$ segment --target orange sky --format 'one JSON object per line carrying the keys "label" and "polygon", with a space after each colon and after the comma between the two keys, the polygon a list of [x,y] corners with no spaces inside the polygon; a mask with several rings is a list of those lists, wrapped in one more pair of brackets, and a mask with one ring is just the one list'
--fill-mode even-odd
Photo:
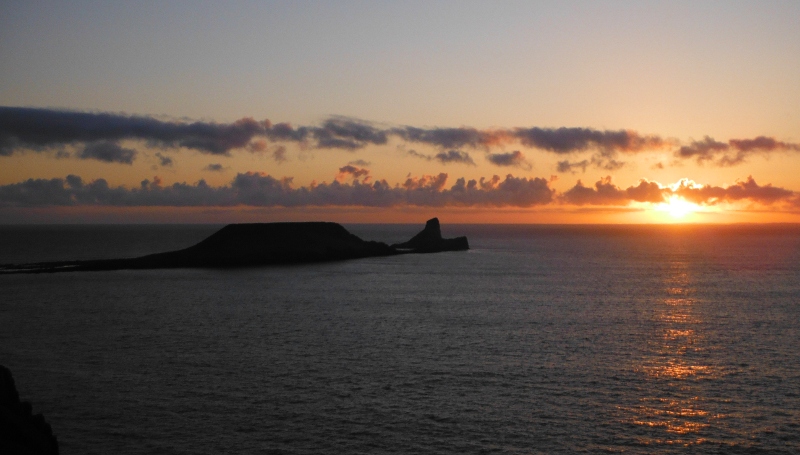
{"label": "orange sky", "polygon": [[0,5],[0,53],[9,64],[0,69],[0,223],[59,222],[216,222],[326,219],[343,222],[417,222],[433,215],[454,223],[549,223],[800,222],[800,36],[798,3],[659,4],[574,2],[536,5],[527,2],[487,3],[322,4],[311,10],[295,3],[273,2],[203,6],[107,4],[89,9],[78,3],[54,6],[35,3]]}

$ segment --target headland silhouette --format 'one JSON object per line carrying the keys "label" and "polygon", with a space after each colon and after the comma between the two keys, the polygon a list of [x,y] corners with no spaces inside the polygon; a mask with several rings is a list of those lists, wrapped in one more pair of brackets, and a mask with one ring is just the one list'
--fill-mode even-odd
{"label": "headland silhouette", "polygon": [[363,240],[336,223],[328,222],[301,222],[230,224],[193,246],[180,250],[130,258],[52,262],[0,265],[0,273],[48,273],[74,271],[99,271],[129,269],[196,268],[224,268],[298,264],[408,254],[469,250],[467,237],[444,239],[441,234],[439,219],[429,219],[424,229],[407,242],[391,245],[381,242]]}

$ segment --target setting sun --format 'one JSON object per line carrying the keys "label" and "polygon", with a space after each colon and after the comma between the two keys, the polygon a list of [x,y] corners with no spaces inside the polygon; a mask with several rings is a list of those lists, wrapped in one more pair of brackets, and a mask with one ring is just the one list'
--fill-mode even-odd
{"label": "setting sun", "polygon": [[684,220],[689,215],[701,211],[701,207],[696,204],[689,202],[678,196],[673,195],[668,198],[666,202],[657,205],[656,210],[667,214],[675,220]]}

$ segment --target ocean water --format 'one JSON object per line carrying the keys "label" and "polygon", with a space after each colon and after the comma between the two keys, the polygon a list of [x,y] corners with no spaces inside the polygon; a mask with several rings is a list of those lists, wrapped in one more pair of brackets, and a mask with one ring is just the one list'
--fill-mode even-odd
{"label": "ocean water", "polygon": [[[21,395],[52,424],[63,454],[577,453],[800,453],[800,226],[501,226],[444,224],[444,236],[468,235],[471,251],[367,259],[311,265],[224,270],[151,270],[0,276],[0,362],[12,369]],[[185,247],[213,232],[219,226],[50,226],[46,227],[0,227],[0,263],[130,256]],[[357,225],[346,227],[364,239],[394,242],[409,239],[422,225]]]}

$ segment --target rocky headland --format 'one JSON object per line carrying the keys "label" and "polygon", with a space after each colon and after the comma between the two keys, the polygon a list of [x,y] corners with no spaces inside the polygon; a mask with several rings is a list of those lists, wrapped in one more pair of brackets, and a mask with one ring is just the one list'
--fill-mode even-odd
{"label": "rocky headland", "polygon": [[439,220],[434,218],[427,222],[423,230],[407,242],[391,245],[381,242],[362,240],[337,223],[327,222],[296,222],[274,223],[236,224],[228,225],[197,244],[182,250],[153,254],[135,258],[0,265],[0,273],[50,273],[54,272],[173,268],[220,268],[309,263],[405,254],[468,250],[469,245],[466,237],[447,239],[442,238]]}
{"label": "rocky headland", "polygon": [[4,366],[0,365],[0,453],[11,455],[57,455],[59,452],[57,439],[53,434],[52,428],[45,420],[42,414],[33,414],[31,404],[26,401],[21,401],[12,375],[10,370]]}

